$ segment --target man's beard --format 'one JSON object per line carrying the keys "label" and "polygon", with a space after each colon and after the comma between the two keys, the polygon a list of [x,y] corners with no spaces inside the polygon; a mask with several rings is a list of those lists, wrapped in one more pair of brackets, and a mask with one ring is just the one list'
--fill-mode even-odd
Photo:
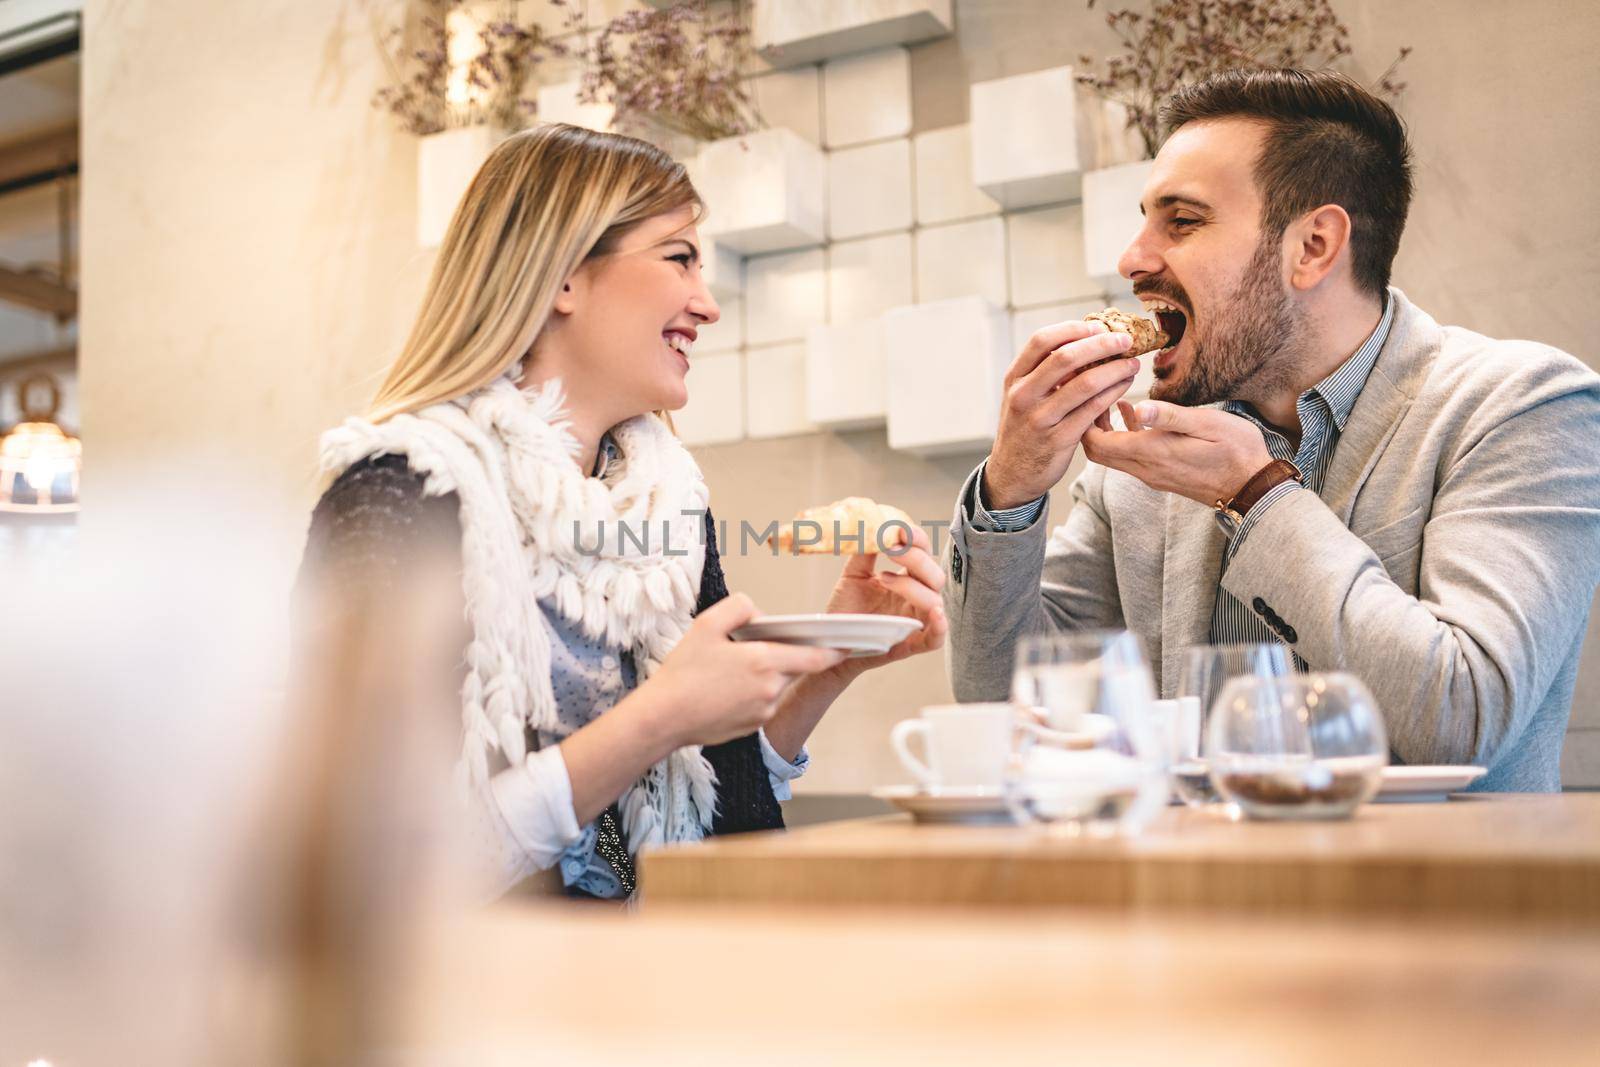
{"label": "man's beard", "polygon": [[1205,330],[1206,338],[1195,335],[1188,365],[1178,378],[1157,379],[1150,391],[1151,398],[1184,406],[1197,406],[1230,399],[1245,399],[1274,389],[1290,372],[1287,355],[1300,334],[1301,316],[1279,278],[1279,241],[1263,238],[1232,295],[1211,318]]}

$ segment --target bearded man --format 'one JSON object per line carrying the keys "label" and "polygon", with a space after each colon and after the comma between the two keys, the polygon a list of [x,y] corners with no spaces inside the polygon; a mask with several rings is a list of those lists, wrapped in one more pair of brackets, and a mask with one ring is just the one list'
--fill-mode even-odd
{"label": "bearded man", "polygon": [[[1600,378],[1571,356],[1532,341],[1500,341],[1436,322],[1388,283],[1412,195],[1410,146],[1397,114],[1354,82],[1334,73],[1273,70],[1224,73],[1173,95],[1162,112],[1167,135],[1142,196],[1143,226],[1118,265],[1173,342],[1155,357],[1151,401],[1119,406],[1128,430],[1114,429],[1108,417],[1136,374],[1127,335],[1077,321],[1038,330],[1011,365],[994,449],[962,487],[947,561],[952,683],[961,701],[1005,699],[1017,639],[1054,630],[1127,628],[1144,638],[1162,695],[1173,696],[1183,649],[1212,642],[1281,641],[1305,669],[1353,671],[1377,696],[1396,763],[1485,765],[1481,791],[1559,791],[1559,760],[1590,606],[1600,575]],[[1048,497],[1081,446],[1089,463],[1071,487],[1072,510],[1047,539]]]}

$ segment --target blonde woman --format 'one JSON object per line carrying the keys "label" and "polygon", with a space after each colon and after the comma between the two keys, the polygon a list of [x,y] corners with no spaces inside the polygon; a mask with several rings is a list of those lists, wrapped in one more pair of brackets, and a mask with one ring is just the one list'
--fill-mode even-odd
{"label": "blonde woman", "polygon": [[473,181],[453,218],[411,335],[368,412],[324,436],[323,465],[338,476],[313,514],[304,572],[336,590],[352,573],[383,586],[412,580],[419,546],[437,538],[457,560],[466,624],[458,776],[503,890],[542,870],[569,893],[619,899],[634,891],[633,855],[644,845],[782,825],[778,802],[806,765],[805,741],[837,695],[864,669],[939,647],[947,628],[938,596],[944,579],[923,535],[897,560],[905,573],[876,570],[876,556],[853,557],[836,586],[828,610],[900,613],[920,618],[924,629],[880,658],[847,660],[830,650],[730,641],[729,633],[758,614],[748,597],[727,594],[702,475],[663,415],[687,402],[695,333],[720,315],[700,273],[699,198],[681,165],[640,140],[558,125],[518,134],[499,144]]}

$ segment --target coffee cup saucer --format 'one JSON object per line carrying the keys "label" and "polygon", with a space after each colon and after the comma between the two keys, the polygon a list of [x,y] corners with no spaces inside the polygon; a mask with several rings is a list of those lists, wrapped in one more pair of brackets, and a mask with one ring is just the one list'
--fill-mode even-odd
{"label": "coffee cup saucer", "polygon": [[912,815],[916,822],[925,823],[1008,824],[1015,820],[1006,802],[1004,790],[997,786],[942,786],[898,785],[882,787],[872,790],[872,795]]}

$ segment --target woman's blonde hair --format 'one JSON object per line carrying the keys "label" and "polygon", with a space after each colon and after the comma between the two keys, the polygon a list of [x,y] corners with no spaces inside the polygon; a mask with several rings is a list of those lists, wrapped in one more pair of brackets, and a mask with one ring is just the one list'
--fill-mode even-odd
{"label": "woman's blonde hair", "polygon": [[530,352],[566,279],[588,257],[608,253],[630,228],[652,217],[692,205],[697,219],[704,207],[683,166],[655,146],[638,139],[556,123],[511,135],[493,150],[468,187],[447,229],[414,326],[366,416],[374,422],[461,396],[493,381]]}

